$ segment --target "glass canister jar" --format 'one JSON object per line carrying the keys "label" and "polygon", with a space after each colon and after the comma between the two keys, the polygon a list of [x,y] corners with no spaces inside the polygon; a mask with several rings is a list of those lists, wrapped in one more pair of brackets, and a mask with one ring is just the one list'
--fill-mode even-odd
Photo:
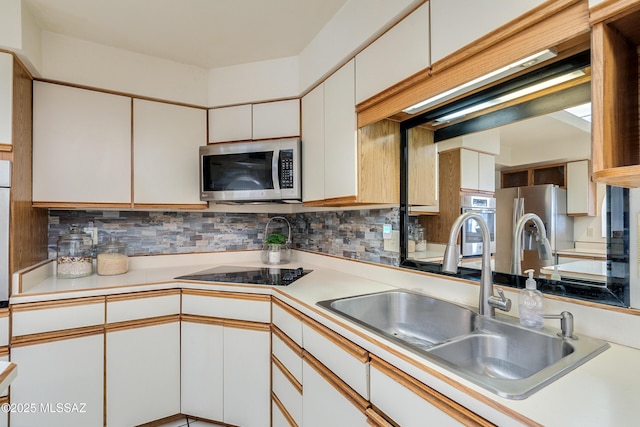
{"label": "glass canister jar", "polygon": [[97,275],[114,275],[123,274],[128,271],[128,262],[127,249],[126,245],[120,242],[115,237],[111,237],[105,242],[98,246],[97,257]]}
{"label": "glass canister jar", "polygon": [[77,278],[93,275],[92,252],[92,241],[91,236],[83,232],[79,226],[71,226],[70,231],[59,236],[57,243],[57,277],[62,279],[67,278]]}
{"label": "glass canister jar", "polygon": [[415,246],[415,258],[426,258],[427,252],[427,243],[426,239],[425,230],[421,225],[417,225],[414,230]]}

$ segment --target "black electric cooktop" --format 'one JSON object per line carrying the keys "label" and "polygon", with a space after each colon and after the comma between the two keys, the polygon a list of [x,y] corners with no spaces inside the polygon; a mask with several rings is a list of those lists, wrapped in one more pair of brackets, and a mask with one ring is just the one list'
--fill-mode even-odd
{"label": "black electric cooktop", "polygon": [[187,275],[176,277],[175,279],[215,282],[222,282],[261,285],[282,286],[287,286],[296,280],[312,271],[301,268],[258,267],[220,266]]}

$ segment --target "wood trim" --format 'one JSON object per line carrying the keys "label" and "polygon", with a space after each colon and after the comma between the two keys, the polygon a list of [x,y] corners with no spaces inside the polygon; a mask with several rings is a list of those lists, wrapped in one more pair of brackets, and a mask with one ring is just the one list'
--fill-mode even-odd
{"label": "wood trim", "polygon": [[[308,207],[330,207],[351,206],[359,203],[356,195],[351,196],[347,196],[335,198],[324,199],[320,200],[308,201],[303,202],[303,206]],[[370,204],[369,202],[365,204]]]}
{"label": "wood trim", "polygon": [[0,347],[0,357],[7,356],[8,356],[10,352],[9,351],[9,345]]}
{"label": "wood trim", "polygon": [[96,203],[74,202],[56,202],[42,201],[32,202],[32,207],[37,208],[64,209],[86,208],[89,209],[132,209],[132,203]]}
{"label": "wood trim", "polygon": [[373,407],[366,409],[367,420],[368,424],[373,427],[399,427],[391,423],[384,417],[376,411]]}
{"label": "wood trim", "polygon": [[0,143],[0,152],[12,152],[13,150],[13,145],[11,144],[4,143]]}
{"label": "wood trim", "polygon": [[320,323],[306,316],[301,320],[315,331],[333,343],[337,345],[362,363],[367,363],[369,360],[369,355],[368,351],[358,346]]}
{"label": "wood trim", "polygon": [[302,359],[307,362],[314,370],[347,399],[359,410],[364,414],[365,414],[366,409],[370,407],[370,403],[349,386],[309,353],[305,351]]}
{"label": "wood trim", "polygon": [[302,321],[302,319],[303,315],[298,311],[294,308],[282,301],[276,297],[275,297],[273,298],[272,299],[272,303],[280,308],[296,319],[300,321]]}
{"label": "wood trim", "polygon": [[223,322],[224,327],[228,327],[232,328],[259,331],[270,332],[271,328],[270,323],[262,323],[249,321],[245,321],[232,319],[224,319]]}
{"label": "wood trim", "polygon": [[371,366],[377,369],[387,376],[394,380],[437,408],[467,426],[493,426],[494,424],[490,422],[428,386],[376,356],[372,355],[371,362]]}
{"label": "wood trim", "polygon": [[143,319],[139,319],[128,321],[112,323],[107,323],[105,326],[105,332],[109,333],[112,332],[116,332],[124,330],[153,326],[176,322],[180,322],[181,318],[181,314],[174,314],[168,315]]}
{"label": "wood trim", "polygon": [[16,347],[38,344],[84,337],[94,335],[103,334],[105,329],[103,325],[93,326],[56,331],[11,337],[10,347]]}
{"label": "wood trim", "polygon": [[291,427],[298,427],[297,423],[295,421],[284,405],[275,394],[272,390],[271,393],[271,397],[272,401],[279,409]]}
{"label": "wood trim", "polygon": [[0,373],[0,382],[4,381],[17,367],[18,366],[14,363],[10,363],[5,370]]}
{"label": "wood trim", "polygon": [[183,314],[181,316],[181,321],[184,322],[204,324],[208,325],[217,326],[224,326],[224,319],[197,315]]}
{"label": "wood trim", "polygon": [[634,12],[640,11],[640,2],[637,0],[608,0],[594,6],[594,7],[590,9],[590,24],[594,25],[601,22],[611,21]]}
{"label": "wood trim", "polygon": [[105,303],[105,296],[96,296],[94,297],[87,297],[59,300],[36,302],[32,302],[15,304],[11,305],[11,312],[22,312],[46,309],[52,309],[82,305],[101,304]]}
{"label": "wood trim", "polygon": [[172,422],[177,421],[183,420],[186,416],[182,414],[177,414],[170,416],[138,425],[135,427],[160,427]]}
{"label": "wood trim", "polygon": [[302,358],[303,353],[303,349],[294,341],[274,324],[272,324],[271,328],[272,334],[282,341],[297,355]]}
{"label": "wood trim", "polygon": [[137,203],[133,202],[133,208],[136,209],[152,210],[157,209],[164,209],[195,210],[203,210],[208,208],[208,203],[202,204],[161,204],[141,203]]}
{"label": "wood trim", "polygon": [[273,365],[277,367],[298,392],[301,394],[303,393],[303,386],[293,375],[287,368],[276,356],[272,354],[271,358]]}
{"label": "wood trim", "polygon": [[211,290],[193,289],[182,289],[182,294],[185,295],[199,296],[219,298],[226,298],[246,300],[252,301],[271,302],[271,296],[266,294],[256,294],[250,293],[232,292]]}
{"label": "wood trim", "polygon": [[477,54],[485,54],[487,50],[507,40],[511,37],[518,36],[521,32],[526,31],[538,24],[543,22],[551,16],[562,12],[566,9],[574,6],[578,3],[583,3],[586,9],[586,3],[581,0],[549,0],[513,20],[510,21],[478,39],[454,52],[446,57],[432,64],[432,69],[434,74],[456,65]]}
{"label": "wood trim", "polygon": [[151,298],[168,296],[181,295],[181,289],[168,289],[166,290],[155,290],[113,295],[106,295],[106,302],[108,303],[121,301],[134,300],[146,298]]}
{"label": "wood trim", "polygon": [[6,308],[4,308],[0,309],[0,318],[7,317],[9,317],[10,313],[10,311],[8,307]]}
{"label": "wood trim", "polygon": [[505,25],[437,62],[432,65],[430,77],[425,77],[401,91],[383,98],[373,105],[359,104],[356,108],[358,115],[358,128],[397,114],[407,107],[491,71],[520,59],[528,53],[536,52],[550,47],[557,46],[588,34],[590,30],[587,2],[582,0],[559,0],[546,2],[522,17]]}

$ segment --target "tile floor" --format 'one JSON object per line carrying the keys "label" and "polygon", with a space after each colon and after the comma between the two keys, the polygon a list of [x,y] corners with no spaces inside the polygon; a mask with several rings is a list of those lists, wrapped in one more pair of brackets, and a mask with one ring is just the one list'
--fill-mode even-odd
{"label": "tile floor", "polygon": [[198,421],[191,419],[184,418],[184,419],[164,424],[160,427],[221,427],[223,426],[202,421]]}

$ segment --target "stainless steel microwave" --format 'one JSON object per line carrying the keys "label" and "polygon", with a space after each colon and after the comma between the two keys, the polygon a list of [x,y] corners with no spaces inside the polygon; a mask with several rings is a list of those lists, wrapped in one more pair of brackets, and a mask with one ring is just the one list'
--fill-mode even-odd
{"label": "stainless steel microwave", "polygon": [[266,202],[270,201],[291,202],[301,202],[301,169],[300,140],[296,138],[247,142],[218,143],[200,147],[200,199],[204,201],[225,202]]}

